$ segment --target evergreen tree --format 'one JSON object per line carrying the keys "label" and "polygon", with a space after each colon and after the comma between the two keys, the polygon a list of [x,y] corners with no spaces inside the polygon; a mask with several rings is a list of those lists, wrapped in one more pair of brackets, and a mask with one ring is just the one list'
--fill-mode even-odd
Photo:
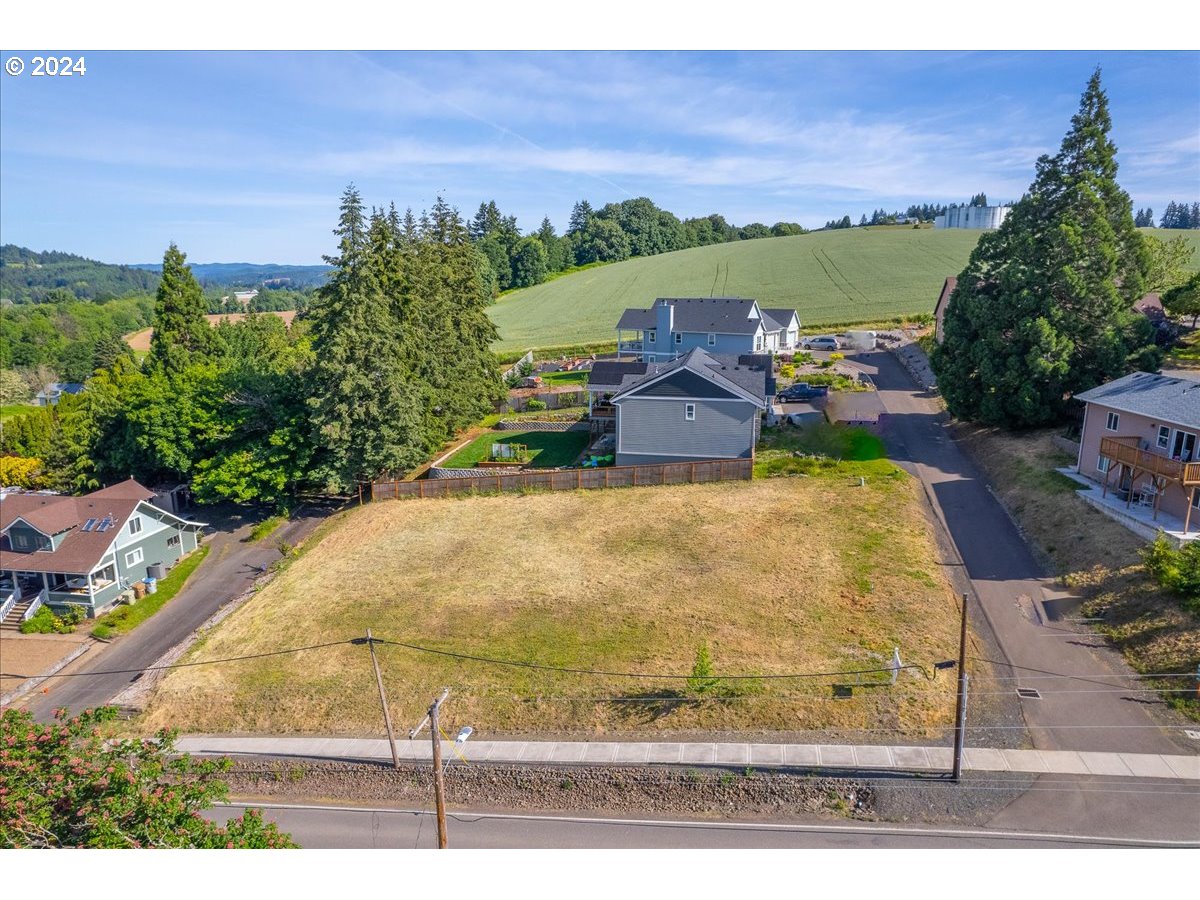
{"label": "evergreen tree", "polygon": [[1052,423],[1065,412],[1065,398],[1123,374],[1132,365],[1154,367],[1157,363],[1148,324],[1129,309],[1142,294],[1148,256],[1141,235],[1135,230],[1129,198],[1116,183],[1115,147],[1108,138],[1111,123],[1098,69],[1091,78],[1057,156],[1039,158],[1035,181],[998,230],[982,235],[951,297],[945,320],[945,341],[932,354],[940,390],[956,417],[1015,427]]}
{"label": "evergreen tree", "polygon": [[860,219],[859,223],[859,227],[868,225],[868,221],[866,216],[867,215],[863,214]]}
{"label": "evergreen tree", "polygon": [[1169,201],[1165,209],[1159,227],[1164,229],[1177,228],[1178,214],[1178,205],[1173,201]]}
{"label": "evergreen tree", "polygon": [[594,212],[590,204],[587,200],[582,200],[574,204],[568,225],[567,234],[572,235],[583,232],[594,215]]}
{"label": "evergreen tree", "polygon": [[544,282],[548,268],[548,261],[545,246],[538,237],[527,237],[519,241],[513,253],[512,268],[513,286],[518,288],[531,286]]}
{"label": "evergreen tree", "polygon": [[548,271],[553,272],[561,271],[565,267],[564,260],[564,243],[557,235],[553,225],[548,217],[544,217],[536,236],[541,241],[546,253],[546,263]]}
{"label": "evergreen tree", "polygon": [[968,205],[972,207],[987,207],[988,205],[987,194],[982,192],[972,197]]}
{"label": "evergreen tree", "polygon": [[[385,292],[386,261],[391,259],[395,238],[382,215],[373,217],[369,231],[360,195],[352,185],[343,193],[338,228],[339,252],[325,261],[335,267],[327,283],[317,291],[310,309],[313,360],[308,376],[308,400],[316,476],[333,491],[351,491],[357,483],[373,479],[386,472],[403,470],[419,463],[425,455],[421,427],[421,397],[411,382],[405,363],[405,340],[391,300]],[[399,279],[387,281],[391,288],[399,286]]]}
{"label": "evergreen tree", "polygon": [[206,318],[207,307],[201,288],[186,263],[186,257],[173,242],[164,254],[161,280],[157,291],[153,321],[153,331],[147,363],[149,369],[171,373],[181,371],[193,362],[211,359],[216,353],[216,337]]}

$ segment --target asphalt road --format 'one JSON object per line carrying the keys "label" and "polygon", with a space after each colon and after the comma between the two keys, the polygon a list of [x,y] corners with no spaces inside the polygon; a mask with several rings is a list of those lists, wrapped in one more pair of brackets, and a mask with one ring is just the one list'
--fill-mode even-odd
{"label": "asphalt road", "polygon": [[[255,523],[246,519],[205,539],[211,549],[207,557],[189,578],[185,587],[157,613],[133,631],[101,649],[93,649],[67,670],[71,677],[56,677],[46,682],[26,705],[40,721],[50,721],[54,709],[62,707],[76,711],[106,704],[141,676],[140,672],[197,629],[226,603],[243,593],[263,569],[281,557],[277,544],[282,541],[294,545],[311,533],[326,513],[321,511],[293,518],[265,541],[250,543],[242,542]],[[126,674],[90,675],[86,673],[116,671]]]}
{"label": "asphalt road", "polygon": [[[773,823],[691,821],[460,811],[448,812],[447,831],[449,847],[456,849],[678,849],[892,848],[897,849],[948,848],[1066,848],[1183,845],[1176,841],[1159,842],[1117,838],[1092,838],[1063,833],[1013,831],[991,828],[944,828],[849,822]],[[421,849],[436,847],[436,822],[430,810],[361,808],[340,806],[258,805],[268,820],[275,822],[304,848]],[[240,814],[245,807],[238,805],[213,809],[207,814],[219,822]]]}
{"label": "asphalt road", "polygon": [[[1102,642],[1063,623],[1039,623],[1035,605],[1023,598],[1045,599],[1045,591],[1054,589],[1017,528],[987,486],[986,479],[952,437],[936,399],[919,388],[894,356],[883,350],[855,355],[854,362],[872,375],[889,416],[883,434],[890,457],[922,482],[935,512],[953,542],[993,632],[1013,667],[1001,671],[1021,678],[987,690],[1029,687],[1039,690],[1042,698],[1020,701],[1036,749],[1166,753],[1196,753],[1200,745],[1185,738],[1180,729],[1163,729],[1147,709],[1147,695],[1113,689],[1119,678],[1132,674],[1116,653],[1101,646]],[[1047,674],[1100,676],[1104,678],[1055,679]]]}

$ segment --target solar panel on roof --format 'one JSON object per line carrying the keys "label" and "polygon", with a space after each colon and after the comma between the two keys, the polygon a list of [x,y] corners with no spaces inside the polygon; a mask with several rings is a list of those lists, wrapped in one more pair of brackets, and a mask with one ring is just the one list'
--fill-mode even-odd
{"label": "solar panel on roof", "polygon": [[90,531],[96,523],[97,520],[94,518],[89,518],[82,527],[81,530],[85,532]]}

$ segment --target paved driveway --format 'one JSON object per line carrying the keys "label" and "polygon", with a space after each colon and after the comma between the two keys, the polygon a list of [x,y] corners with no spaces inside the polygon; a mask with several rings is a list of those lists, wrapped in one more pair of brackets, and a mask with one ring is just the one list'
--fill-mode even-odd
{"label": "paved driveway", "polygon": [[[105,704],[140,677],[140,672],[193,632],[226,603],[243,593],[264,568],[281,557],[277,544],[282,541],[294,545],[309,535],[327,513],[320,511],[305,513],[291,520],[264,542],[244,543],[253,524],[250,520],[218,532],[205,541],[211,548],[208,556],[190,577],[184,589],[150,619],[100,652],[90,652],[79,668],[66,670],[85,674],[54,678],[42,686],[49,691],[37,694],[27,705],[39,720],[50,720],[55,708],[64,707],[76,711]],[[114,671],[136,670],[132,673],[88,676],[88,672]]]}
{"label": "paved driveway", "polygon": [[[1153,695],[1119,689],[1133,683],[1120,678],[1132,673],[1116,653],[1101,646],[1100,640],[1071,628],[1068,623],[1040,622],[1034,600],[1042,601],[1057,588],[1042,570],[1019,531],[990,491],[982,474],[952,438],[936,399],[919,388],[895,358],[884,350],[856,355],[855,361],[875,378],[882,402],[890,414],[884,437],[891,458],[923,482],[935,512],[957,549],[982,608],[1011,666],[1000,673],[1019,676],[1019,680],[976,686],[976,690],[1038,689],[1042,699],[1020,701],[1036,749],[1161,753],[1197,752],[1197,743],[1184,737],[1180,728],[1160,728],[1145,704]],[[1103,677],[1048,678],[1047,673]]]}

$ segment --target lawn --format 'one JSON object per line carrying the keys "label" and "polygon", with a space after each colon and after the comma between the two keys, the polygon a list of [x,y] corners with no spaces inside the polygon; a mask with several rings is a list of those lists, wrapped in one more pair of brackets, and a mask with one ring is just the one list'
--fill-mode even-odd
{"label": "lawn", "polygon": [[[931,314],[945,277],[960,274],[982,231],[955,229],[939,230],[904,227],[867,227],[713,245],[590,268],[502,296],[489,312],[500,330],[499,352],[615,341],[615,325],[625,307],[648,308],[656,297],[723,296],[753,297],[766,307],[796,308],[803,327],[878,321],[923,313]],[[1143,229],[1163,240],[1181,236],[1195,246],[1200,245],[1200,232]],[[1200,252],[1191,258],[1190,269],[1200,269]]]}
{"label": "lawn", "polygon": [[180,591],[187,580],[208,554],[210,546],[202,546],[181,561],[158,583],[156,592],[145,596],[133,605],[123,605],[98,618],[91,634],[105,639],[113,634],[123,634],[131,631],[158,611]]}
{"label": "lawn", "polygon": [[555,372],[541,373],[540,376],[547,386],[552,387],[558,387],[572,385],[586,385],[589,373],[586,371],[564,371],[562,372]]}
{"label": "lawn", "polygon": [[36,404],[10,404],[0,405],[0,421],[11,417],[29,413],[39,408]]}
{"label": "lawn", "polygon": [[540,468],[554,468],[573,464],[587,444],[589,435],[587,431],[559,432],[531,431],[527,432],[495,431],[481,435],[456,452],[439,466],[445,468],[471,468],[488,459],[493,443],[516,444],[526,445],[532,455],[529,465]]}
{"label": "lawn", "polygon": [[[1145,573],[1139,553],[1147,542],[1074,496],[1077,485],[1053,469],[1074,463],[1074,458],[1053,445],[1051,430],[1011,434],[992,429],[962,426],[959,432],[1001,499],[1048,566],[1064,583],[1087,598],[1082,615],[1098,619],[1094,626],[1109,638],[1135,670],[1149,674],[1160,672],[1195,672],[1200,664],[1200,617],[1185,610],[1179,599],[1158,587]],[[1200,720],[1200,701],[1178,694],[1164,696],[1191,717]],[[1183,686],[1190,690],[1195,682],[1189,678]],[[1182,685],[1177,681],[1166,685],[1178,689]]]}
{"label": "lawn", "polygon": [[[923,663],[954,657],[958,617],[913,480],[885,461],[873,459],[865,485],[834,468],[811,477],[766,478],[748,482],[378,503],[347,512],[257,596],[202,639],[187,661],[219,659],[373,635],[447,652],[603,672],[640,673],[634,678],[554,672],[457,659],[391,646],[377,648],[393,715],[401,732],[419,721],[432,697],[449,685],[446,732],[470,723],[480,736],[526,733],[595,737],[613,733],[741,730],[788,732],[826,728],[897,730],[905,740],[952,721],[952,682],[904,672],[894,687],[866,675],[849,700],[832,700],[831,682],[856,678],[727,681],[706,700],[691,699],[684,681],[662,678],[690,674],[700,644],[710,647],[716,675],[876,670],[898,645],[904,660]],[[210,732],[377,734],[382,728],[370,658],[363,646],[339,646],[228,664],[182,668],[168,675],[138,727]]]}

